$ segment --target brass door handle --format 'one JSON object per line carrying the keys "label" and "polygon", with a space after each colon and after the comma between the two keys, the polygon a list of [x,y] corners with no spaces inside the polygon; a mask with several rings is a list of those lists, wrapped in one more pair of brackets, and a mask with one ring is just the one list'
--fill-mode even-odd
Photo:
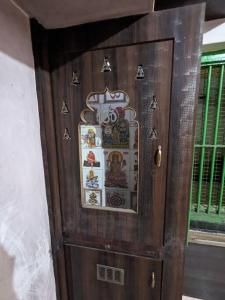
{"label": "brass door handle", "polygon": [[152,280],[151,287],[154,288],[155,288],[155,274],[156,273],[152,272]]}
{"label": "brass door handle", "polygon": [[161,145],[159,145],[155,155],[155,163],[158,168],[161,167],[162,153],[162,149]]}

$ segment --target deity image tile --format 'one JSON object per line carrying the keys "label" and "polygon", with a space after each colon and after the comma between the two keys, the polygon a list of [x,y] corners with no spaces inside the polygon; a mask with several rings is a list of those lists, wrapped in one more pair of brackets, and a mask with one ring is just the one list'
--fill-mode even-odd
{"label": "deity image tile", "polygon": [[80,134],[80,144],[82,163],[82,178],[83,182],[82,187],[86,205],[92,205],[107,207],[130,208],[131,204],[131,197],[135,198],[137,188],[138,154],[138,122],[134,120],[136,114],[134,110],[128,107],[129,101],[127,94],[121,91],[112,92],[107,89],[102,93],[91,93],[87,100],[88,107],[93,110],[87,110],[88,116],[86,114],[86,110],[82,116],[82,120],[90,123],[84,123],[79,126]]}
{"label": "deity image tile", "polygon": [[81,142],[82,148],[90,148],[101,147],[101,127],[98,125],[94,126],[86,125],[81,125],[80,128]]}
{"label": "deity image tile", "polygon": [[102,149],[90,149],[92,150],[86,149],[82,149],[82,166],[85,167],[95,167],[99,168],[102,167],[102,160],[103,158],[102,153]]}
{"label": "deity image tile", "polygon": [[129,191],[127,190],[115,188],[106,188],[105,192],[106,196],[106,205],[107,207],[122,208],[129,209],[130,207]]}
{"label": "deity image tile", "polygon": [[129,156],[129,152],[127,151],[104,151],[105,159],[105,186],[108,187],[112,187],[127,188],[128,186]]}
{"label": "deity image tile", "polygon": [[102,123],[102,142],[103,148],[129,148],[129,122],[125,117],[125,110],[121,107],[117,107],[113,110],[110,106],[106,112],[106,117]]}
{"label": "deity image tile", "polygon": [[83,168],[83,184],[84,188],[93,189],[101,189],[102,187],[102,181],[103,183],[102,174],[102,170],[100,169],[87,168]]}
{"label": "deity image tile", "polygon": [[93,190],[84,190],[84,197],[85,203],[86,205],[95,206],[101,206],[101,191]]}

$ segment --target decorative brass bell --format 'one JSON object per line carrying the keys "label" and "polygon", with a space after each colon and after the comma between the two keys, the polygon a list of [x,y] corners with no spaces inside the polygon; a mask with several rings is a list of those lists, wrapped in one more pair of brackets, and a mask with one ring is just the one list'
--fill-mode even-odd
{"label": "decorative brass bell", "polygon": [[144,79],[144,74],[143,65],[138,65],[136,76],[136,79]]}
{"label": "decorative brass bell", "polygon": [[78,73],[77,72],[73,72],[72,75],[72,79],[71,84],[76,86],[80,84],[79,77],[78,78]]}
{"label": "decorative brass bell", "polygon": [[61,113],[64,114],[68,114],[69,112],[69,110],[65,101],[63,101],[62,104]]}
{"label": "decorative brass bell", "polygon": [[150,134],[150,139],[153,139],[151,140],[157,139],[158,134],[156,129],[154,128],[153,128]]}
{"label": "decorative brass bell", "polygon": [[111,70],[111,65],[108,59],[108,57],[104,57],[104,59],[102,67],[101,72],[110,72]]}
{"label": "decorative brass bell", "polygon": [[150,104],[150,109],[155,110],[157,107],[158,109],[158,102],[155,96],[153,96],[153,98]]}
{"label": "decorative brass bell", "polygon": [[71,138],[69,134],[69,132],[67,128],[65,128],[63,138],[63,140],[70,140]]}

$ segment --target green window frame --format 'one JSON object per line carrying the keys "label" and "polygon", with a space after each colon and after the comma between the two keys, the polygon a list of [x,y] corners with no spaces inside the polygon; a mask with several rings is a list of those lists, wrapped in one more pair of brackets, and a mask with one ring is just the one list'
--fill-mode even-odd
{"label": "green window frame", "polygon": [[225,74],[225,51],[207,53],[203,54],[201,60],[201,67],[200,86],[197,113],[197,118],[193,159],[192,172],[192,178],[190,194],[190,208],[189,221],[198,221],[218,223],[225,223]]}

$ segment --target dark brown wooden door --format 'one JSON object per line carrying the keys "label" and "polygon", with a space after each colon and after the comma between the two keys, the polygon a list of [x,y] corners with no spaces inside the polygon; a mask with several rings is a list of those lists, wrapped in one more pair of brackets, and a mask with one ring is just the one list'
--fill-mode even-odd
{"label": "dark brown wooden door", "polygon": [[181,300],[182,290],[183,253],[185,239],[188,208],[188,192],[191,169],[195,103],[201,38],[201,31],[204,9],[202,4],[190,7],[152,13],[143,17],[134,17],[81,26],[62,30],[45,31],[34,23],[33,28],[33,35],[43,140],[44,153],[52,230],[54,257],[59,299],[68,300],[124,300]]}
{"label": "dark brown wooden door", "polygon": [[[52,78],[54,93],[54,98],[57,140],[59,152],[61,199],[64,235],[69,244],[87,246],[134,255],[144,256],[160,260],[163,243],[166,176],[171,84],[171,75],[173,42],[170,40],[117,47],[85,52],[80,55],[68,54],[64,59],[70,62],[54,72]],[[82,170],[83,166],[78,162],[82,155],[79,149],[79,136],[78,129],[81,111],[86,108],[86,99],[91,92],[104,92],[107,86],[112,97],[111,104],[120,91],[126,92],[130,100],[129,104],[136,112],[136,120],[139,124],[139,157],[137,205],[136,212],[131,212],[127,209],[116,211],[109,207],[104,209],[82,207],[81,200]],[[143,259],[135,259],[134,266],[128,267],[133,258],[125,256],[120,256],[115,261],[110,258],[105,261],[112,267],[121,267],[120,260],[125,274],[125,286],[118,286],[112,283],[98,283],[95,272],[89,273],[88,266],[96,269],[97,262],[101,262],[101,252],[84,255],[90,251],[74,248],[66,252],[72,263],[75,267],[74,274],[79,274],[81,280],[95,282],[93,289],[81,291],[80,299],[90,299],[94,292],[94,299],[105,299],[106,294],[105,288],[112,295],[112,299],[140,299],[159,299],[159,293],[153,292],[151,286],[152,276],[157,273],[157,286],[159,291],[161,272],[161,263],[154,263],[149,260],[145,259],[146,272],[143,276],[141,268]],[[147,291],[140,292],[138,287],[130,289],[133,284],[133,279],[137,280],[136,275],[139,279],[139,284],[144,283]],[[71,85],[71,78],[64,75],[72,75],[73,71],[79,73],[79,84]],[[101,72],[105,56],[110,63],[111,72]],[[159,146],[162,150],[161,166],[157,166],[156,157]],[[144,78],[137,79],[138,68],[141,64]],[[126,160],[126,167],[132,169],[133,160]],[[81,150],[95,152],[96,147],[92,146]],[[126,153],[127,149],[116,148],[117,152]],[[81,268],[76,265],[75,259],[80,260]],[[65,128],[69,136],[67,140],[64,136]],[[66,103],[66,110],[63,114],[62,107]],[[133,268],[137,268],[136,274],[129,275],[134,272]],[[111,151],[116,149],[103,148],[104,150]],[[77,282],[72,273],[73,282]],[[63,78],[59,85],[58,78]],[[107,190],[115,190],[115,188],[107,188]],[[101,140],[103,132],[99,133]],[[65,98],[65,89],[68,96]],[[92,167],[95,172],[98,168]],[[139,298],[142,292],[144,297]],[[81,275],[79,269],[83,270]],[[90,191],[95,191],[93,187]],[[74,295],[71,299],[76,299]]]}
{"label": "dark brown wooden door", "polygon": [[[62,208],[64,233],[68,241],[87,246],[92,246],[140,255],[149,255],[154,251],[154,256],[158,256],[163,244],[163,234],[166,178],[170,99],[172,52],[172,41],[163,41],[161,42],[147,43],[90,51],[78,56],[70,55],[69,63],[57,70],[52,78],[54,89],[56,127],[59,154]],[[86,99],[91,92],[103,92],[107,86],[110,91],[122,90],[127,93],[130,99],[129,105],[137,112],[136,119],[139,124],[139,182],[137,212],[133,213],[118,211],[89,209],[81,207],[81,191],[79,155],[79,144],[78,127],[81,112],[86,106]],[[77,87],[70,84],[71,78],[65,78],[59,85],[58,78],[63,78],[64,74],[71,75],[73,70],[78,70],[80,83]],[[113,71],[104,73],[101,72],[104,57],[108,57]],[[162,147],[162,162],[160,168],[155,164],[155,156],[159,145]],[[139,63],[143,65],[144,79],[135,79]],[[61,114],[62,100],[67,102],[69,114]],[[66,127],[71,138],[67,140],[62,138]],[[65,97],[65,87],[69,96]],[[133,164],[131,160],[125,164]]]}

